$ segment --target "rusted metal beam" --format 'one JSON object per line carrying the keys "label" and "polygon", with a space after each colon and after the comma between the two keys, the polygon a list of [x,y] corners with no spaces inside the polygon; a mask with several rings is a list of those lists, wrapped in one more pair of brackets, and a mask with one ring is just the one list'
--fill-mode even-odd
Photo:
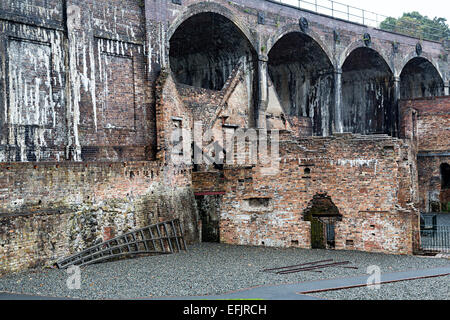
{"label": "rusted metal beam", "polygon": [[304,268],[295,269],[291,270],[277,272],[277,274],[288,274],[297,273],[305,271],[309,271],[326,268],[333,267],[341,266],[343,265],[347,265],[351,263],[350,261],[347,261],[343,262],[339,262],[330,264],[315,266]]}
{"label": "rusted metal beam", "polygon": [[328,259],[330,260],[324,260],[320,261],[312,262],[296,265],[284,267],[269,269],[262,270],[262,272],[279,271],[277,270],[292,269],[298,267],[306,266],[311,265],[322,263],[331,262],[335,260],[331,259]]}

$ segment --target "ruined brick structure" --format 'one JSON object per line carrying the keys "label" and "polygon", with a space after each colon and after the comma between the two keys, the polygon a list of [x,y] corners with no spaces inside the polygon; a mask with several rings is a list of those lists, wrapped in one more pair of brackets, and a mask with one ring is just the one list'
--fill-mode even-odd
{"label": "ruined brick structure", "polygon": [[[310,12],[268,0],[108,0],[4,0],[0,6],[0,274],[50,264],[61,257],[128,230],[166,219],[181,218],[189,243],[203,239],[235,244],[312,248],[317,247],[411,254],[418,245],[419,212],[447,210],[450,197],[447,176],[449,160],[449,80],[448,43],[421,40]],[[267,176],[264,164],[192,166],[175,147],[172,134],[177,128],[193,133],[196,122],[202,121],[202,131],[212,130],[214,139],[239,129],[265,128],[272,132],[280,129],[279,172]],[[190,149],[192,140],[182,138],[183,149]],[[333,235],[333,241],[323,241],[324,233]]]}
{"label": "ruined brick structure", "polygon": [[450,161],[450,142],[448,138],[450,130],[450,99],[447,97],[436,97],[432,98],[407,100],[402,101],[400,107],[404,115],[404,127],[405,137],[413,141],[417,152],[417,160],[419,183],[419,209],[423,212],[450,212],[450,187],[448,184]]}

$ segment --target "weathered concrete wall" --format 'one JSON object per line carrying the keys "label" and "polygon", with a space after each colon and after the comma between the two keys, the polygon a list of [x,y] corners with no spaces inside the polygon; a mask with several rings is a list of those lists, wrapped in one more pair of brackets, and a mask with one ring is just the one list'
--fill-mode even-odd
{"label": "weathered concrete wall", "polygon": [[[409,152],[409,147],[399,140],[381,136],[360,136],[344,135],[330,138],[306,138],[295,141],[285,140],[280,145],[281,155],[280,172],[272,176],[263,174],[260,167],[229,167],[224,170],[224,180],[213,185],[210,181],[213,177],[210,173],[194,173],[194,185],[196,193],[224,189],[221,205],[220,238],[222,242],[240,245],[261,245],[279,247],[294,247],[311,248],[310,222],[305,220],[305,212],[314,197],[319,194],[327,194],[337,207],[343,218],[336,226],[336,249],[402,254],[412,254],[414,245],[412,234],[417,230],[419,221],[418,212],[414,207],[415,199],[414,187],[415,173],[410,170],[410,166],[415,160]],[[204,187],[202,181],[207,182]]]}
{"label": "weathered concrete wall", "polygon": [[23,163],[6,163],[0,165],[0,252],[1,258],[0,273],[22,270],[28,268],[52,264],[58,259],[86,248],[104,239],[111,230],[116,235],[165,220],[180,218],[185,231],[187,243],[198,242],[197,218],[197,209],[191,185],[190,172],[176,173],[170,168],[147,162],[112,163],[88,163],[64,163],[58,164],[44,163],[36,165]]}

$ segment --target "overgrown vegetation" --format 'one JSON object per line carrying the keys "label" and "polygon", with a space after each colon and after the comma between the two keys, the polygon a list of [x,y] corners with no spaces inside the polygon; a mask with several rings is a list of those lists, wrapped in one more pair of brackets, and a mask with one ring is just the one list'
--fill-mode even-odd
{"label": "overgrown vegetation", "polygon": [[427,40],[440,41],[450,38],[450,29],[447,23],[447,19],[435,17],[436,18],[432,19],[422,15],[418,12],[414,11],[415,12],[405,13],[398,19],[390,17],[386,19],[381,23],[380,28],[384,30],[405,34]]}

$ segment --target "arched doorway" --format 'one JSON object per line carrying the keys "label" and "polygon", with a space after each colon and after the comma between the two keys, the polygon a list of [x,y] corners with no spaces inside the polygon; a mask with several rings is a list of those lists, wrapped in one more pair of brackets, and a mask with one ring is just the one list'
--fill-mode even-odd
{"label": "arched doorway", "polygon": [[401,84],[401,99],[410,99],[445,95],[444,94],[444,83],[439,73],[431,62],[422,57],[415,57],[408,62],[403,69],[400,76]]}
{"label": "arched doorway", "polygon": [[344,132],[364,134],[388,134],[395,136],[398,130],[397,125],[398,114],[395,102],[394,77],[391,69],[381,55],[373,49],[366,47],[359,47],[351,52],[345,61],[342,67],[342,112]]}
{"label": "arched doorway", "polygon": [[334,104],[334,77],[333,66],[328,56],[317,42],[309,36],[300,32],[292,32],[285,35],[279,40],[275,44],[269,52],[269,75],[276,91],[286,117],[303,120],[306,118],[311,120],[313,134],[317,136],[322,136],[330,132],[331,122],[330,124],[329,106]]}
{"label": "arched doorway", "polygon": [[312,249],[335,249],[335,237],[336,239],[335,230],[336,222],[341,221],[342,217],[338,209],[329,196],[325,194],[317,194],[310,203],[304,214],[304,221],[311,221],[311,243]]}

